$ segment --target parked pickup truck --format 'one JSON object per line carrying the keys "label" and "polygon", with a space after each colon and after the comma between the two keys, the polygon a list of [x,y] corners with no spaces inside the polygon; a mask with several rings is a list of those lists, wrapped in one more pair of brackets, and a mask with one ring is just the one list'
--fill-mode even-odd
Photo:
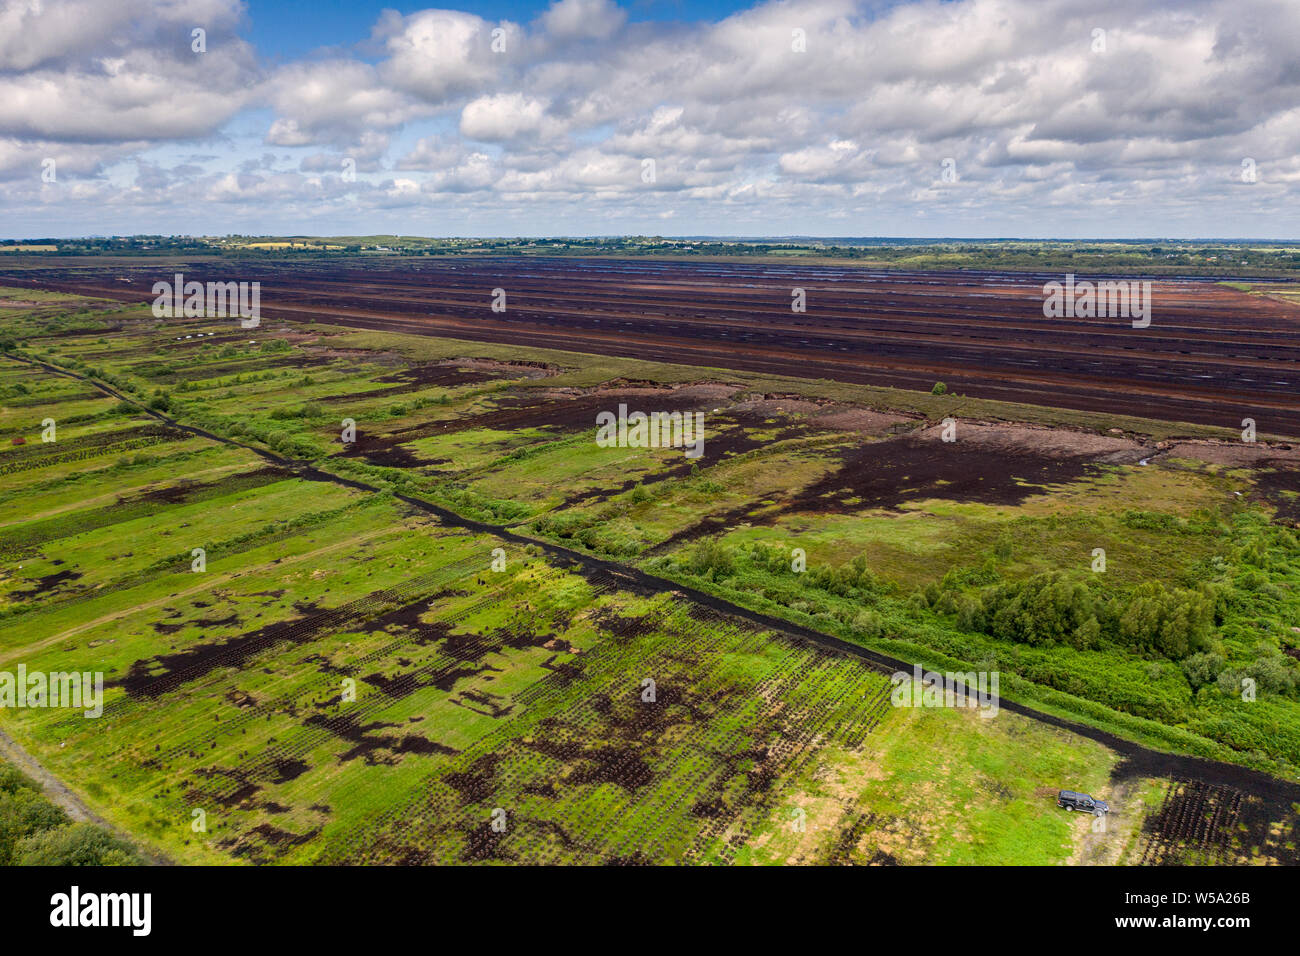
{"label": "parked pickup truck", "polygon": [[1063,790],[1058,793],[1058,805],[1069,811],[1084,811],[1099,815],[1110,812],[1109,805],[1104,801],[1095,799],[1089,795],[1072,791]]}

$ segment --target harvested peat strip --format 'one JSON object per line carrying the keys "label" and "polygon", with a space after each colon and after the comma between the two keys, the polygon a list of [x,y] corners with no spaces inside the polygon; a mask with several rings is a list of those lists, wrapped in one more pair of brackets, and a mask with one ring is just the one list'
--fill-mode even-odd
{"label": "harvested peat strip", "polygon": [[[970,397],[1113,414],[1135,415],[1235,428],[1243,417],[1256,418],[1262,431],[1300,438],[1300,411],[1293,399],[1300,377],[1300,310],[1281,302],[1241,292],[1209,279],[1156,277],[1152,281],[1151,326],[1134,331],[1126,318],[1045,319],[1042,283],[1063,276],[1032,273],[878,271],[846,267],[534,257],[458,257],[454,259],[419,258],[393,263],[240,262],[241,277],[262,283],[264,316],[410,334],[535,347],[850,383],[927,390],[937,380]],[[133,303],[149,302],[156,266],[79,261],[44,270],[39,277],[0,268],[0,279],[9,284],[93,295]],[[192,263],[186,267],[198,281],[225,279],[229,264]],[[506,288],[510,308],[492,314],[486,289]],[[807,289],[809,312],[790,312],[792,287]]]}

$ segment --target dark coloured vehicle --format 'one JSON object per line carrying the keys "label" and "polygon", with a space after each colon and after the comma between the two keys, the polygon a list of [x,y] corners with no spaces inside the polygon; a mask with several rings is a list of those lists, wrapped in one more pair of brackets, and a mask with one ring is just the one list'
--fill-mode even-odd
{"label": "dark coloured vehicle", "polygon": [[1089,795],[1072,791],[1063,790],[1058,793],[1058,805],[1070,811],[1078,810],[1092,813],[1098,815],[1110,812],[1109,805],[1104,801],[1095,799]]}

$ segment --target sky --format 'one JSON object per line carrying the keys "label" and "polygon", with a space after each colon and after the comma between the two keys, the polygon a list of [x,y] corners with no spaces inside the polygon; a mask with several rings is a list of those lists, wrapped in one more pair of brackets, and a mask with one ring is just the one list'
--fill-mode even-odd
{"label": "sky", "polygon": [[351,0],[0,0],[0,237],[22,238],[149,234],[523,236],[624,234],[1084,238],[1300,238],[1300,2],[1293,0],[938,0],[780,0],[752,3],[735,0],[505,0],[441,8]]}

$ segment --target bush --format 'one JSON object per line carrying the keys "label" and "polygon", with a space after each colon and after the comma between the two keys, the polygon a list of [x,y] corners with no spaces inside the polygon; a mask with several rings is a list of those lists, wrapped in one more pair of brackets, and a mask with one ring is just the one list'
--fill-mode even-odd
{"label": "bush", "polygon": [[933,386],[931,391],[933,395],[939,396],[947,393],[947,388],[945,383],[941,382],[936,382]]}
{"label": "bush", "polygon": [[1226,663],[1222,655],[1211,652],[1200,652],[1190,656],[1182,662],[1183,671],[1191,687],[1195,690],[1216,682]]}
{"label": "bush", "polygon": [[326,413],[325,407],[320,402],[309,402],[296,407],[282,407],[272,410],[269,415],[270,419],[278,421],[302,419],[311,419],[323,417]]}
{"label": "bush", "polygon": [[7,764],[0,764],[0,794],[13,794],[22,789],[31,790],[38,790],[37,785],[18,769]]}
{"label": "bush", "polygon": [[868,609],[864,609],[855,616],[852,622],[852,629],[866,638],[871,639],[880,637],[884,631],[884,622],[882,617],[878,612]]}
{"label": "bush", "polygon": [[690,563],[690,568],[693,573],[703,576],[712,572],[716,578],[729,575],[733,572],[733,557],[730,549],[715,540],[709,539],[697,545],[691,554]]}
{"label": "bush", "polygon": [[[836,568],[818,566],[807,572],[806,583],[810,586],[838,596],[859,600],[874,598],[882,589],[882,585],[871,569],[866,558],[860,555],[846,564]],[[790,569],[789,559],[784,552],[777,551],[777,559],[785,571]]]}
{"label": "bush", "polygon": [[15,864],[22,866],[115,866],[138,865],[140,861],[134,850],[127,844],[102,827],[89,823],[81,822],[34,834],[19,841],[15,854]]}
{"label": "bush", "polygon": [[1274,649],[1270,648],[1260,657],[1245,668],[1244,676],[1255,679],[1257,690],[1268,693],[1287,694],[1296,688],[1296,675],[1287,657]]}
{"label": "bush", "polygon": [[20,845],[23,840],[47,830],[67,825],[68,819],[63,810],[45,799],[44,795],[24,778],[23,784],[12,793],[0,793],[0,866],[13,865],[21,855]]}
{"label": "bush", "polygon": [[1179,526],[1179,521],[1177,517],[1168,513],[1137,510],[1127,510],[1122,514],[1121,521],[1126,527],[1141,530],[1166,531],[1176,530]]}

